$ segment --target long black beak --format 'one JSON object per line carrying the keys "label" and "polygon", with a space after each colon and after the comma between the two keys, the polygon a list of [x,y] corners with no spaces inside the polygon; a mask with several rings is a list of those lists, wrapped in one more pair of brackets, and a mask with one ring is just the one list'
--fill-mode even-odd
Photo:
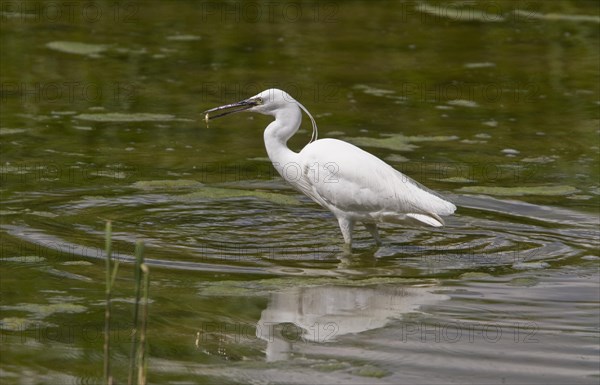
{"label": "long black beak", "polygon": [[[228,115],[234,113],[243,111],[253,107],[259,104],[256,100],[251,99],[247,99],[236,103],[229,104],[214,108],[204,111],[206,121]],[[216,115],[210,117],[210,113],[217,111],[224,111],[222,110],[226,110],[226,111]]]}

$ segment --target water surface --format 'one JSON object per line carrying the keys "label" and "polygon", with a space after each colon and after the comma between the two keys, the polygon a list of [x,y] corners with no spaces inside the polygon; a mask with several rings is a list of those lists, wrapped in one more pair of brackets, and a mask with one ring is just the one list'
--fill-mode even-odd
{"label": "water surface", "polygon": [[[488,383],[597,383],[599,356],[599,108],[600,102],[599,7],[594,1],[512,2],[302,2],[152,2],[95,3],[97,14],[77,3],[68,11],[44,2],[2,4],[0,115],[1,227],[0,311],[2,383],[101,383],[104,295],[103,229],[106,220],[113,221],[115,254],[123,263],[117,281],[113,320],[113,371],[118,382],[126,381],[133,294],[132,257],[135,240],[144,240],[151,273],[148,378],[152,383],[303,383],[307,384]],[[358,227],[354,252],[346,254],[334,217],[281,181],[267,159],[261,136],[269,117],[240,114],[204,126],[202,110],[243,99],[271,86],[284,89],[305,105],[317,119],[321,136],[347,140],[386,160],[397,169],[450,198],[459,208],[444,228],[382,226],[383,246],[375,247],[367,232]],[[298,151],[311,137],[307,121],[289,146]]]}

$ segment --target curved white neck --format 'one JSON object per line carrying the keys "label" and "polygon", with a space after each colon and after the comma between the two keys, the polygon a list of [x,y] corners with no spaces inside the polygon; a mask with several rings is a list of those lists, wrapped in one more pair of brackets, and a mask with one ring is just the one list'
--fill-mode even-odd
{"label": "curved white neck", "polygon": [[282,177],[288,181],[293,178],[297,178],[296,170],[299,170],[298,154],[294,152],[287,147],[287,142],[299,129],[302,117],[300,108],[294,103],[289,103],[286,108],[277,110],[275,114],[275,120],[268,125],[264,132],[264,141],[268,156],[276,169]]}

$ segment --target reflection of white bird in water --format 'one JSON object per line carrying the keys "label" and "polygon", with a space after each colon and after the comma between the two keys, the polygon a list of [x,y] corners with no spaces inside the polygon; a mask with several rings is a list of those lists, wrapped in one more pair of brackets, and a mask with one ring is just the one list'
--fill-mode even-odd
{"label": "reflection of white bird in water", "polygon": [[[289,287],[270,293],[268,306],[262,311],[260,319],[256,322],[256,336],[267,342],[266,354],[267,361],[289,360],[295,345],[302,341],[321,343],[331,342],[342,336],[382,328],[392,320],[402,318],[404,314],[416,311],[422,306],[431,305],[450,298],[445,295],[436,293],[437,286],[422,285],[415,287],[397,282],[392,284],[361,287],[329,286],[331,285],[308,287]],[[301,344],[308,348],[312,345]]]}
{"label": "reflection of white bird in water", "polygon": [[[351,247],[353,226],[357,222],[362,222],[378,244],[380,242],[376,224],[383,222],[398,222],[412,220],[435,227],[442,227],[444,223],[440,216],[452,214],[457,207],[393,168],[378,158],[349,143],[335,139],[317,139],[317,125],[307,109],[285,92],[277,89],[270,89],[242,101],[211,109],[205,112],[205,121],[232,113],[246,110],[274,116],[275,120],[268,125],[264,132],[264,140],[268,156],[279,173],[290,184],[333,213],[337,219],[346,244]],[[299,129],[302,117],[301,109],[305,111],[311,120],[313,131],[311,142],[298,153],[294,152],[287,147],[287,142]],[[210,112],[224,111],[211,117]]]}

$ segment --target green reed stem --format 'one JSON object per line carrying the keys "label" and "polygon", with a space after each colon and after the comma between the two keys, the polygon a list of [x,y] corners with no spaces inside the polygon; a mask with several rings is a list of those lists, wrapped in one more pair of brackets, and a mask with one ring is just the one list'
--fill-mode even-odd
{"label": "green reed stem", "polygon": [[135,287],[135,299],[131,345],[130,352],[130,358],[128,382],[129,385],[133,385],[135,381],[136,353],[137,341],[138,319],[141,290],[141,281],[142,277],[141,270],[141,266],[143,262],[143,244],[140,240],[136,242],[135,255],[136,259],[134,271]]}
{"label": "green reed stem", "polygon": [[[107,385],[112,384],[112,379],[110,371],[110,330],[111,308],[111,290],[112,286],[111,273],[111,260],[112,248],[111,239],[112,229],[111,222],[107,221],[105,229],[105,234],[106,276],[105,301],[105,306],[104,355],[103,378],[103,383]],[[117,265],[115,265],[115,276]]]}
{"label": "green reed stem", "polygon": [[141,323],[141,328],[139,344],[138,374],[138,385],[146,385],[147,380],[146,377],[147,364],[146,347],[146,334],[147,328],[148,308],[149,286],[149,268],[145,263],[141,264],[141,269],[143,273],[143,313]]}

